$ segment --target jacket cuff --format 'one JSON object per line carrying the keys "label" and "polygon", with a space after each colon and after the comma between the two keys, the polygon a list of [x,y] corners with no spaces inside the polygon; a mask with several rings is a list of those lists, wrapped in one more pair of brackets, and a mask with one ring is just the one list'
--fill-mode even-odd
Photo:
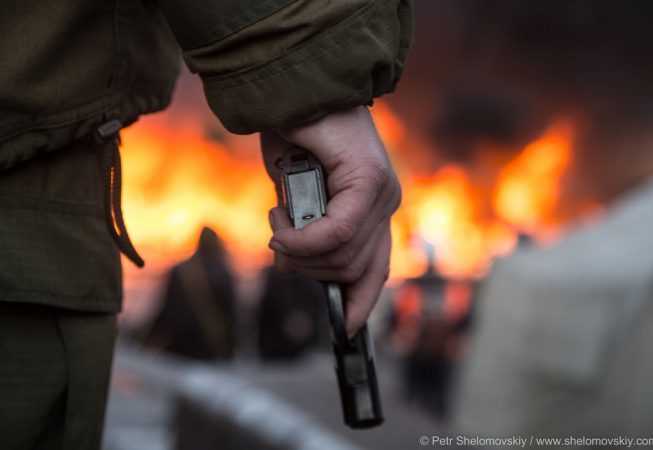
{"label": "jacket cuff", "polygon": [[234,73],[217,76],[203,76],[204,88],[210,107],[230,132],[244,134],[305,124],[319,119],[335,110],[367,104],[373,99],[394,90],[402,72],[412,36],[413,22],[411,0],[371,0],[367,5],[339,23],[296,47],[277,59]]}

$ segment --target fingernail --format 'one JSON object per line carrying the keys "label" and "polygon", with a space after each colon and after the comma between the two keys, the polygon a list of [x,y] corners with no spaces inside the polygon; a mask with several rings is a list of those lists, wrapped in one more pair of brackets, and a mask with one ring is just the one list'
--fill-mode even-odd
{"label": "fingernail", "polygon": [[268,247],[277,252],[283,253],[287,253],[287,249],[281,244],[277,241],[273,240],[271,240]]}
{"label": "fingernail", "polygon": [[277,230],[275,229],[275,225],[274,216],[271,211],[269,214],[269,223],[272,230],[273,231]]}

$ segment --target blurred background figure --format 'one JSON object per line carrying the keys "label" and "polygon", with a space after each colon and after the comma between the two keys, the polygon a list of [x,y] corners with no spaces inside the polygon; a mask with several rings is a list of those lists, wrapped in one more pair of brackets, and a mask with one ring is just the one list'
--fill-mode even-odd
{"label": "blurred background figure", "polygon": [[653,420],[653,358],[649,347],[653,339],[653,209],[653,83],[653,35],[650,31],[653,3],[642,1],[538,1],[506,0],[495,2],[470,0],[460,3],[466,17],[467,62],[459,69],[468,92],[512,93],[505,98],[520,98],[520,108],[541,113],[545,123],[562,120],[569,125],[573,137],[569,166],[560,187],[564,202],[578,204],[598,203],[603,211],[592,220],[572,223],[561,241],[544,247],[528,246],[497,262],[483,290],[468,362],[462,372],[454,420],[456,429],[475,436],[645,437]]}
{"label": "blurred background figure", "polygon": [[288,360],[298,358],[305,355],[307,351],[321,347],[326,348],[328,336],[327,332],[326,309],[323,288],[319,282],[301,275],[291,275],[279,273],[274,267],[269,267],[265,270],[264,279],[264,289],[258,305],[257,315],[258,333],[258,349],[260,357],[265,360]]}
{"label": "blurred background figure", "polygon": [[172,268],[169,275],[163,303],[153,322],[145,340],[145,347],[158,349],[184,357],[207,360],[216,359],[229,359],[233,357],[236,345],[235,339],[236,317],[234,279],[227,265],[225,249],[218,235],[210,228],[204,227],[201,232],[196,252],[187,260]]}
{"label": "blurred background figure", "polygon": [[434,262],[434,248],[423,241],[423,247],[428,256],[428,265],[426,271],[420,276],[406,280],[397,290],[391,316],[391,347],[401,359],[403,391],[408,400],[439,418],[444,418],[447,412],[450,382],[452,370],[460,355],[463,335],[469,322],[469,288],[456,289],[451,281],[437,272]]}

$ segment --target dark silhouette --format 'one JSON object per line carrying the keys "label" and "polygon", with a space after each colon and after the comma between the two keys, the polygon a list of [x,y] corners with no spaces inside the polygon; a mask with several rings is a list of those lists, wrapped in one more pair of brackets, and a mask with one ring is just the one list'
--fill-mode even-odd
{"label": "dark silhouette", "polygon": [[206,227],[202,230],[197,250],[192,257],[176,266],[171,271],[163,305],[145,341],[145,345],[190,358],[201,359],[227,359],[233,356],[235,348],[235,297],[233,277],[225,261],[225,251],[220,239],[214,231]]}
{"label": "dark silhouette", "polygon": [[445,416],[447,412],[450,383],[453,368],[459,356],[459,345],[469,322],[469,308],[452,307],[452,303],[457,303],[468,298],[469,292],[449,289],[451,282],[437,272],[433,262],[434,257],[430,251],[428,268],[422,275],[406,280],[398,290],[391,319],[393,345],[402,357],[402,373],[404,393],[407,399],[439,417]]}
{"label": "dark silhouette", "polygon": [[261,358],[266,359],[291,359],[303,355],[307,350],[327,341],[326,309],[323,289],[319,282],[300,275],[285,275],[278,272],[273,266],[266,270],[265,277],[265,288],[259,304],[257,319],[259,332],[258,339],[258,347]]}

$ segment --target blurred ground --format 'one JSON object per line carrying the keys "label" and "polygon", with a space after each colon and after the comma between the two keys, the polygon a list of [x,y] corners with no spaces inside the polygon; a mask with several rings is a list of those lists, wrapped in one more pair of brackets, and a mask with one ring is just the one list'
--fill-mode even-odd
{"label": "blurred ground", "polygon": [[104,450],[170,450],[175,448],[174,411],[174,386],[190,371],[207,368],[240,383],[244,387],[260,390],[305,415],[311,427],[342,441],[342,448],[379,449],[408,449],[420,447],[418,439],[423,435],[437,435],[440,428],[434,419],[402,400],[397,370],[392,361],[379,357],[377,366],[381,387],[384,411],[386,420],[383,426],[372,430],[354,431],[343,425],[335,378],[330,354],[315,354],[295,363],[265,365],[251,361],[211,367],[194,363],[186,363],[137,352],[123,345],[117,349],[105,431]]}

